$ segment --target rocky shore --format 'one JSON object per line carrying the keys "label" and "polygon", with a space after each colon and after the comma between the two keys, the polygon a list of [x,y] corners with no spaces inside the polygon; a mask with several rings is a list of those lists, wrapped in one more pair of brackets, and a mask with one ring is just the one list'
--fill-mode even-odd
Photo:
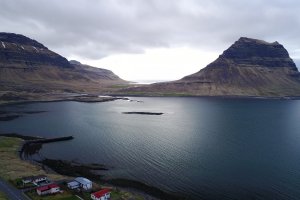
{"label": "rocky shore", "polygon": [[[97,94],[88,94],[66,93],[27,93],[29,92],[23,93],[6,93],[1,95],[1,91],[0,94],[0,105],[21,104],[28,103],[49,102],[73,101],[77,102],[92,103],[106,102],[118,100],[129,100],[128,98],[117,96],[101,96]],[[22,113],[25,114],[32,114],[30,113]]]}

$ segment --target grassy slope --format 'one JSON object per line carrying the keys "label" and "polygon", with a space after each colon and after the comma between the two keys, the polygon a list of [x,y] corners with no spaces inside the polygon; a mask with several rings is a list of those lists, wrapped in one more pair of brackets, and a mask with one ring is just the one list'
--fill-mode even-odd
{"label": "grassy slope", "polygon": [[51,179],[54,180],[66,179],[67,177],[55,174],[51,174],[47,173],[40,167],[32,164],[26,161],[24,161],[19,158],[18,152],[19,148],[23,141],[23,140],[16,138],[4,137],[0,137],[0,155],[1,159],[0,166],[0,177],[8,181],[8,180],[12,180],[25,176],[27,176],[45,174]]}
{"label": "grassy slope", "polygon": [[296,72],[283,68],[277,68],[271,69],[264,67],[244,67],[235,66],[233,67],[205,68],[199,72],[193,75],[191,75],[180,80],[176,81],[140,86],[132,86],[132,87],[119,90],[119,94],[130,95],[161,96],[237,96],[244,97],[248,96],[265,97],[275,97],[296,96],[300,96],[300,79],[299,79],[290,75],[294,73],[296,76]]}

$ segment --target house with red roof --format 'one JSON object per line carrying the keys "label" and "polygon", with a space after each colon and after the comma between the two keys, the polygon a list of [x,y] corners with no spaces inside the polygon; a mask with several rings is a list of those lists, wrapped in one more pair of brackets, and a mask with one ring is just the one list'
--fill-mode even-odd
{"label": "house with red roof", "polygon": [[94,200],[108,200],[110,199],[110,195],[111,189],[107,188],[106,188],[104,189],[103,189],[97,192],[91,194],[91,198]]}
{"label": "house with red roof", "polygon": [[38,195],[42,196],[43,195],[50,194],[54,194],[60,192],[60,187],[56,184],[51,184],[43,186],[37,188],[36,190]]}

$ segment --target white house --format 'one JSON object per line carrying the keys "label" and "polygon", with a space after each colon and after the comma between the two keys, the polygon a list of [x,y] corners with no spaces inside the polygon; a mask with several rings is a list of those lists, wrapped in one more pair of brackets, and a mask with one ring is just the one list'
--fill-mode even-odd
{"label": "white house", "polygon": [[92,182],[89,180],[85,178],[81,177],[77,177],[76,179],[75,177],[75,181],[79,183],[80,187],[85,190],[89,190],[92,189]]}
{"label": "white house", "polygon": [[36,190],[38,195],[42,196],[43,195],[50,194],[54,194],[60,192],[60,187],[56,184],[49,184],[51,185],[41,186],[43,187],[38,187]]}
{"label": "white house", "polygon": [[104,188],[106,189],[103,189],[97,192],[91,194],[91,198],[94,200],[106,200],[110,199],[110,191],[112,191],[108,188]]}
{"label": "white house", "polygon": [[89,180],[85,178],[82,177],[78,177],[76,178],[72,181],[67,183],[68,188],[73,189],[82,188],[84,190],[88,190],[92,189],[92,182]]}

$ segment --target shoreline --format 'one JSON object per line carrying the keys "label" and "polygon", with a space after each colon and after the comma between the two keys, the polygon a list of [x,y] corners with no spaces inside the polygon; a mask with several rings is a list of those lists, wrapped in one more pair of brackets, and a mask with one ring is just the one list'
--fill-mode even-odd
{"label": "shoreline", "polygon": [[67,97],[63,97],[56,99],[46,99],[30,100],[32,99],[17,101],[7,101],[1,102],[0,100],[0,106],[15,105],[31,104],[36,103],[42,103],[61,102],[72,102],[93,103],[97,103],[108,102],[118,100],[128,100],[128,98],[124,97],[117,96],[101,97],[96,96],[92,95],[81,95],[83,96]]}
{"label": "shoreline", "polygon": [[128,97],[150,97],[148,98],[155,97],[185,97],[196,98],[217,99],[240,100],[300,100],[300,96],[237,96],[233,95],[213,96],[209,96],[187,95],[189,94],[183,95],[179,95],[157,94],[147,95],[143,94],[108,94],[108,96],[107,97],[103,97],[95,95],[81,95],[69,97],[70,96],[62,96],[60,97],[50,96],[47,98],[36,98],[39,100],[27,99],[29,100],[11,101],[2,101],[2,103],[0,98],[0,106],[15,105],[29,104],[38,103],[42,103],[63,102],[70,102],[95,103],[108,102],[118,100],[129,100]]}
{"label": "shoreline", "polygon": [[[171,199],[178,200],[183,199],[183,195],[175,193],[162,190],[153,186],[148,185],[142,182],[137,181],[128,179],[117,178],[107,179],[103,178],[103,175],[94,172],[97,171],[102,171],[109,170],[109,167],[101,164],[84,164],[70,161],[62,160],[54,160],[45,158],[40,161],[30,159],[30,155],[37,153],[42,147],[43,143],[35,142],[36,141],[44,140],[45,138],[38,137],[32,136],[27,136],[15,133],[2,133],[0,136],[16,138],[22,139],[23,141],[19,148],[19,157],[21,160],[28,161],[32,164],[44,168],[48,168],[52,171],[60,175],[65,176],[71,177],[82,176],[86,177],[96,182],[107,185],[110,185],[114,187],[120,187],[123,189],[136,190],[137,193],[149,195],[159,199]],[[32,144],[37,145],[32,148],[28,143]],[[50,139],[53,140],[54,138]],[[27,154],[28,155],[22,155]]]}
{"label": "shoreline", "polygon": [[248,96],[230,95],[215,95],[217,96],[201,95],[183,94],[177,95],[159,94],[148,94],[150,95],[142,94],[125,94],[119,93],[121,94],[110,94],[110,96],[115,97],[121,96],[132,97],[150,97],[148,98],[155,97],[184,97],[199,98],[203,98],[222,99],[262,99],[269,100],[267,99],[273,100],[271,99],[278,100],[299,100],[300,98],[300,96]]}

